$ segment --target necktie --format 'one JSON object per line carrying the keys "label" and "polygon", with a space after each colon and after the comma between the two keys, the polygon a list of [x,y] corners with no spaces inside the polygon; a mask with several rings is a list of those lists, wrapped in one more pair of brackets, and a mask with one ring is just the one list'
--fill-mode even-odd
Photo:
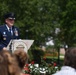
{"label": "necktie", "polygon": [[11,27],[10,29],[9,27],[9,31],[12,36],[13,34]]}
{"label": "necktie", "polygon": [[9,28],[9,31],[11,35],[11,28]]}

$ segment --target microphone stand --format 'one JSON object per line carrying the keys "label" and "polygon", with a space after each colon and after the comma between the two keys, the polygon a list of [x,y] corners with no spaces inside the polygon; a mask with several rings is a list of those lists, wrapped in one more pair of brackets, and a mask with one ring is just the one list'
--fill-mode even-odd
{"label": "microphone stand", "polygon": [[11,30],[12,31],[11,34],[11,41],[9,47],[11,54],[12,52],[12,48],[13,50],[12,46],[13,40],[13,31]]}
{"label": "microphone stand", "polygon": [[12,52],[12,46],[13,40],[12,38],[9,46],[9,47],[11,54]]}

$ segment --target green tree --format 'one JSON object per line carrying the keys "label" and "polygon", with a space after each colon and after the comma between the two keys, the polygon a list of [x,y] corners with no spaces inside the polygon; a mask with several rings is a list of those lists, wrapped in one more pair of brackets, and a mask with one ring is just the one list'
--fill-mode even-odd
{"label": "green tree", "polygon": [[[4,13],[9,12],[9,11],[12,12],[16,13],[16,25],[20,28],[21,36],[22,39],[33,39],[35,40],[34,44],[37,46],[43,45],[47,39],[49,37],[54,36],[54,32],[55,28],[59,26],[58,22],[57,21],[59,20],[58,15],[58,0],[31,0],[33,1],[29,0],[13,0],[15,1],[11,0],[0,0],[0,7],[1,5],[0,9],[1,8],[0,10],[1,14],[0,16],[2,17]],[[3,20],[3,18],[1,22],[2,24]]]}
{"label": "green tree", "polygon": [[76,1],[74,0],[70,1],[72,0],[61,0],[60,2],[59,0],[60,14],[60,18],[59,16],[60,20],[60,24],[61,28],[60,26],[61,31],[59,35],[59,37],[61,41],[63,44],[67,44],[69,47],[74,46],[76,46],[75,42],[76,44],[75,39],[76,41]]}

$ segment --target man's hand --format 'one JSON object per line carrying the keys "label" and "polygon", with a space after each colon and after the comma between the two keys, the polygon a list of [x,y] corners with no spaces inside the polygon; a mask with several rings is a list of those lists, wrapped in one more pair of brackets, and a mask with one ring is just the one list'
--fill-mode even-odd
{"label": "man's hand", "polygon": [[3,50],[7,50],[6,46],[5,48],[4,46]]}

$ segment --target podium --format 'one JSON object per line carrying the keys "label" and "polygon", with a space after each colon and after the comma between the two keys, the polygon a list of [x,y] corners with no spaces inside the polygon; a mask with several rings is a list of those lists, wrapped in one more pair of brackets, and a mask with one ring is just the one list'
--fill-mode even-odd
{"label": "podium", "polygon": [[24,50],[27,54],[28,49],[30,48],[34,41],[35,40],[24,40],[18,39],[20,40],[11,40],[8,45],[7,48],[7,50],[11,51],[12,53],[16,50]]}

